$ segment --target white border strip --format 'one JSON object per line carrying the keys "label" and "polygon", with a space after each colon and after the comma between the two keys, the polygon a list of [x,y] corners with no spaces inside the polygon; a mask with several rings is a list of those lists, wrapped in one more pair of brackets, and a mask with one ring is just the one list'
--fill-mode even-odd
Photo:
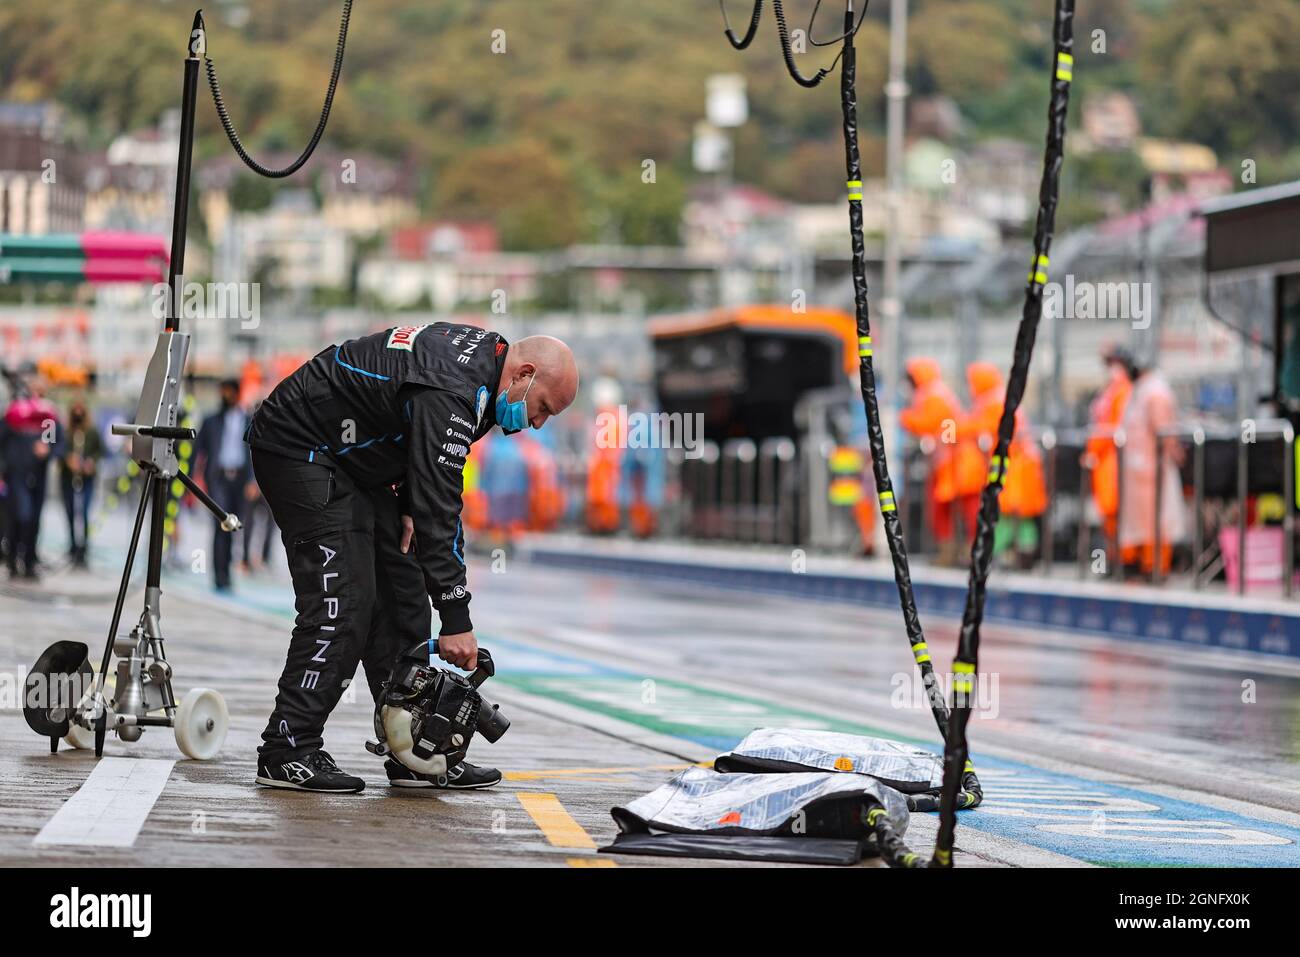
{"label": "white border strip", "polygon": [[81,787],[55,814],[35,838],[33,845],[72,845],[118,847],[131,847],[166,784],[174,765],[174,760],[105,757],[99,761]]}

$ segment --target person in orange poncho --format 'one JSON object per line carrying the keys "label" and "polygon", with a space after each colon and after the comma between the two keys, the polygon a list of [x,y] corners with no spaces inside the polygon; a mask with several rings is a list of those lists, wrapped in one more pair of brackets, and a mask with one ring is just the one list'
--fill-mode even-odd
{"label": "person in orange poncho", "polygon": [[1119,505],[1119,486],[1118,455],[1112,436],[1120,425],[1131,393],[1134,362],[1130,353],[1121,346],[1111,346],[1102,354],[1108,373],[1108,383],[1090,405],[1090,437],[1085,448],[1084,463],[1091,471],[1093,499],[1101,519],[1107,540],[1114,539],[1117,532],[1116,523]]}
{"label": "person in orange poncho", "polygon": [[938,561],[942,564],[956,564],[959,560],[959,548],[955,534],[955,516],[960,513],[965,523],[967,535],[973,534],[984,476],[984,466],[978,449],[972,442],[961,440],[959,424],[964,414],[956,397],[943,382],[938,362],[930,357],[917,357],[908,361],[906,371],[913,390],[911,405],[900,413],[900,425],[920,440],[929,439],[933,445],[927,495],[931,509],[931,522],[939,549]]}
{"label": "person in orange poncho", "polygon": [[587,466],[585,524],[589,532],[600,534],[611,534],[618,531],[622,519],[619,500],[623,450],[627,438],[620,427],[617,407],[598,407],[596,420],[598,424],[589,453]]}
{"label": "person in orange poncho", "polygon": [[[1031,566],[1038,557],[1039,533],[1037,521],[1046,509],[1047,500],[1041,453],[1036,443],[1028,437],[1028,421],[1022,408],[1016,413],[1016,427],[1009,449],[1003,488],[999,497],[1000,519],[995,536],[995,555],[1013,547],[1019,564],[1023,567]],[[986,480],[1004,406],[1005,391],[1001,372],[990,362],[974,362],[967,368],[967,377],[972,399],[972,410],[963,423],[962,434],[985,450]]]}

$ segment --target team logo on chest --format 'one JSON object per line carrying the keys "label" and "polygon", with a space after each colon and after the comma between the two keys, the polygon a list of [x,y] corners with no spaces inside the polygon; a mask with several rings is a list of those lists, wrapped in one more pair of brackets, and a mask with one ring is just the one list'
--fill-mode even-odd
{"label": "team logo on chest", "polygon": [[390,349],[398,349],[406,351],[412,351],[416,338],[428,325],[416,326],[400,326],[393,329],[387,340],[386,346]]}

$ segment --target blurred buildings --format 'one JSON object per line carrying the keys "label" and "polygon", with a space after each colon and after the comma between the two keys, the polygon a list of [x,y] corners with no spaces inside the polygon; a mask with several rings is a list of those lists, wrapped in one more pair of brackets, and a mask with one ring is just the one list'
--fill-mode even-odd
{"label": "blurred buildings", "polygon": [[49,103],[25,104],[0,102],[0,234],[39,235],[56,232],[72,232],[82,228],[85,203],[83,157],[70,143],[64,115],[56,105]]}
{"label": "blurred buildings", "polygon": [[[166,234],[170,218],[177,148],[174,129],[169,133],[158,127],[124,134],[114,139],[105,152],[87,155],[85,178],[87,197],[85,227],[89,229],[115,229]],[[174,124],[174,114],[169,122]]]}
{"label": "blurred buildings", "polygon": [[[702,176],[687,188],[675,245],[647,246],[602,242],[538,252],[504,250],[496,227],[485,221],[422,217],[423,172],[411,163],[323,147],[292,182],[275,186],[254,176],[229,152],[196,162],[187,280],[258,284],[261,311],[254,324],[210,317],[193,322],[195,370],[216,376],[280,356],[311,355],[323,342],[400,322],[459,315],[514,331],[544,327],[587,343],[591,361],[604,372],[618,367],[644,387],[650,376],[642,323],[648,316],[759,301],[851,308],[852,292],[843,200],[798,204],[728,177]],[[1168,354],[1175,384],[1203,390],[1207,377],[1225,380],[1212,392],[1240,395],[1241,376],[1255,374],[1244,344],[1203,307],[1200,283],[1201,232],[1194,206],[1206,196],[1229,191],[1231,178],[1206,147],[1144,138],[1133,102],[1120,92],[1086,97],[1070,147],[1078,160],[1109,155],[1141,165],[1139,212],[1118,193],[1095,198],[1114,215],[1057,236],[1052,275],[1085,283],[1141,283],[1155,315],[1077,322],[1072,315],[1046,315],[1032,410],[1041,422],[1078,419],[1082,401],[1103,375],[1095,357],[1104,341],[1128,341],[1144,352]],[[901,211],[905,354],[925,349],[954,374],[970,361],[1007,355],[1015,327],[1041,164],[1038,145],[1004,138],[976,139],[955,105],[942,96],[913,103]],[[169,233],[176,127],[174,114],[155,127],[123,133],[101,153],[80,153],[57,108],[50,105],[0,105],[0,216],[8,233],[109,229]],[[135,375],[157,328],[151,289],[122,285],[63,291],[9,289],[27,305],[0,307],[0,329],[9,359],[33,356],[74,329],[86,328],[79,340],[107,377]],[[868,279],[879,289],[886,204],[884,182],[868,179],[863,188]],[[275,167],[293,158],[271,154],[259,159]],[[44,182],[46,159],[54,159],[57,178]],[[79,305],[73,320],[60,300]]]}

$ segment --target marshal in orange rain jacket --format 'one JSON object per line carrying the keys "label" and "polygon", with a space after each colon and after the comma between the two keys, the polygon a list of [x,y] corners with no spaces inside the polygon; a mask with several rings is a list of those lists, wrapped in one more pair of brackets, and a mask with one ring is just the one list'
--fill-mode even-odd
{"label": "marshal in orange rain jacket", "polygon": [[930,495],[934,502],[945,503],[963,496],[978,494],[984,485],[986,466],[978,447],[970,440],[962,437],[960,428],[964,415],[958,400],[943,382],[938,361],[928,357],[916,357],[907,363],[907,371],[914,384],[912,403],[899,414],[902,427],[919,438],[929,436],[934,442]]}
{"label": "marshal in orange rain jacket", "polygon": [[[1017,410],[1015,431],[1010,448],[1003,490],[998,500],[1002,514],[1014,517],[1035,518],[1046,510],[1046,492],[1041,453],[1036,443],[1028,437],[1028,422],[1023,410]],[[986,481],[988,462],[996,443],[997,430],[1003,412],[1005,393],[1001,374],[994,364],[976,361],[967,368],[967,377],[972,397],[972,408],[963,425],[963,435],[977,443],[983,440]]]}

